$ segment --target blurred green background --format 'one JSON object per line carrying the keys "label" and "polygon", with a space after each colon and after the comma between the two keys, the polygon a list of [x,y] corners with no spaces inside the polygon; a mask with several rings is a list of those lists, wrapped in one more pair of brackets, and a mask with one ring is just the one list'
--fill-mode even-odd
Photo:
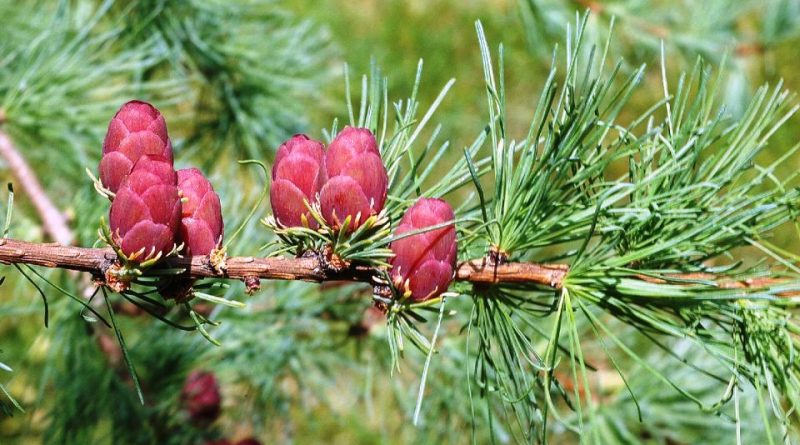
{"label": "blurred green background", "polygon": [[[800,91],[800,1],[715,1],[710,2],[545,0],[293,0],[266,2],[250,11],[250,3],[231,13],[226,1],[152,2],[0,1],[0,60],[1,128],[9,134],[34,168],[56,205],[67,213],[80,245],[92,244],[99,217],[105,212],[82,169],[95,169],[106,124],[124,98],[141,97],[151,100],[165,113],[176,146],[176,165],[201,164],[212,176],[223,200],[229,233],[242,220],[260,191],[260,176],[234,163],[250,156],[268,161],[280,141],[300,130],[320,139],[334,118],[345,118],[343,68],[347,63],[354,89],[374,61],[389,78],[389,97],[402,98],[410,94],[419,58],[424,60],[420,98],[426,107],[451,77],[457,81],[434,119],[455,148],[441,164],[445,169],[487,124],[486,99],[474,21],[481,19],[491,46],[504,45],[509,134],[524,135],[550,64],[552,47],[564,44],[565,26],[588,8],[592,10],[588,35],[603,43],[611,17],[617,17],[611,55],[624,58],[627,68],[646,62],[648,74],[622,119],[638,116],[662,96],[660,42],[664,41],[667,76],[671,83],[701,55],[716,65],[728,54],[723,71],[724,101],[735,115],[758,84],[784,81],[788,90]],[[471,407],[460,380],[465,378],[459,340],[445,337],[441,361],[433,368],[423,427],[410,425],[423,355],[410,351],[404,370],[391,378],[382,328],[370,326],[365,334],[349,335],[369,304],[352,297],[365,289],[352,286],[325,288],[299,283],[268,283],[245,311],[215,310],[224,325],[214,332],[224,345],[216,350],[198,335],[166,329],[140,317],[126,317],[123,324],[146,388],[148,406],[139,408],[127,384],[124,367],[110,371],[91,329],[86,327],[75,303],[49,289],[50,328],[43,328],[41,299],[35,288],[7,267],[8,281],[0,287],[0,360],[15,371],[0,373],[0,380],[27,411],[0,418],[0,443],[202,443],[205,438],[258,436],[265,443],[483,443],[489,440],[485,422],[473,429],[469,422]],[[208,435],[186,426],[176,400],[187,369],[213,368],[223,385],[224,413]],[[701,422],[681,422],[688,432],[671,428],[676,413],[691,419],[690,409],[653,390],[651,420],[630,442],[677,443],[709,427]],[[18,190],[11,236],[28,240],[47,239],[24,190]],[[800,140],[800,117],[794,116],[774,137],[764,157],[775,159]],[[249,254],[269,236],[252,220],[231,252]],[[83,283],[61,270],[47,277],[76,293]],[[800,254],[793,231],[780,232],[776,244]],[[624,420],[635,417],[627,408],[613,408],[626,398],[618,391],[608,410]],[[79,36],[98,8],[107,10],[86,39]],[[720,429],[693,443],[709,443],[734,432]],[[574,443],[576,437],[554,431],[554,443]],[[191,46],[199,34],[220,47]],[[3,167],[0,180],[14,182],[13,173]],[[240,296],[243,288],[235,283],[227,295]],[[55,26],[53,17],[68,9],[67,17]],[[782,165],[784,175],[798,170],[799,165]],[[207,21],[201,15],[211,10],[223,11]],[[632,383],[646,389],[654,383],[645,380]],[[499,443],[510,439],[501,432],[493,436]],[[467,190],[451,199],[464,199]]]}

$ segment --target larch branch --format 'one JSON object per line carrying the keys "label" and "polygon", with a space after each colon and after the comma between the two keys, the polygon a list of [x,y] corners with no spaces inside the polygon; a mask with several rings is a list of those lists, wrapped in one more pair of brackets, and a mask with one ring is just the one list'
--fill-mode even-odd
{"label": "larch branch", "polygon": [[[338,271],[326,266],[317,257],[284,258],[231,257],[226,259],[226,269],[219,273],[212,265],[208,256],[167,257],[156,268],[176,268],[184,270],[182,276],[193,279],[208,278],[297,280],[317,282],[330,281],[355,281],[374,283],[375,271],[372,267],[354,265]],[[35,243],[10,239],[0,240],[0,264],[28,264],[53,268],[61,268],[93,273],[98,276],[103,276],[108,268],[116,262],[116,254],[109,248],[91,248]],[[568,270],[567,266],[529,263],[508,263],[497,265],[484,260],[473,260],[460,263],[456,271],[456,280],[485,284],[500,283],[521,283],[536,284],[559,289]]]}
{"label": "larch branch", "polygon": [[[194,279],[209,278],[241,279],[250,287],[257,288],[258,280],[297,280],[314,282],[337,281],[351,281],[375,284],[376,270],[367,266],[355,265],[339,270],[328,267],[319,257],[283,258],[233,257],[227,258],[225,271],[216,271],[208,256],[170,257],[157,264],[154,269],[182,269],[181,277]],[[0,242],[0,264],[26,264],[88,272],[101,279],[118,258],[111,248],[89,248],[29,242],[3,238]],[[561,288],[569,269],[566,264],[548,264],[511,262],[496,264],[487,259],[475,259],[459,263],[455,273],[455,280],[479,284],[511,283],[537,285],[557,290]],[[757,288],[786,282],[776,278],[758,278],[750,280],[738,280],[722,279],[718,281],[720,288]],[[714,280],[715,275],[705,274],[676,274],[674,278]],[[664,280],[641,275],[640,280],[664,284]],[[791,291],[784,296],[796,296],[798,292]]]}

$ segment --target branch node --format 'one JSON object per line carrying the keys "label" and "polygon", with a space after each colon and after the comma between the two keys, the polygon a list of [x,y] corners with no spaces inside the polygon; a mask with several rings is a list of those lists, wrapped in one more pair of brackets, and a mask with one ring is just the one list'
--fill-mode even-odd
{"label": "branch node", "polygon": [[508,262],[509,257],[508,253],[500,249],[496,246],[492,246],[489,250],[487,257],[489,264],[493,266],[499,266],[504,264]]}
{"label": "branch node", "polygon": [[389,299],[393,296],[392,289],[389,285],[383,284],[373,284],[373,295]]}
{"label": "branch node", "polygon": [[123,266],[118,263],[114,263],[104,271],[104,277],[105,281],[104,284],[113,291],[119,293],[126,291],[130,288],[130,282],[124,278],[125,275]]}
{"label": "branch node", "polygon": [[337,255],[330,246],[326,246],[319,256],[323,267],[326,271],[330,270],[336,273],[339,273],[349,268],[351,263]]}
{"label": "branch node", "polygon": [[259,290],[261,286],[260,284],[260,280],[257,276],[249,275],[251,276],[246,276],[241,279],[244,283],[246,292],[248,295],[252,295]]}
{"label": "branch node", "polygon": [[227,268],[227,252],[224,246],[221,248],[212,250],[209,255],[209,262],[211,266],[216,273],[223,276]]}

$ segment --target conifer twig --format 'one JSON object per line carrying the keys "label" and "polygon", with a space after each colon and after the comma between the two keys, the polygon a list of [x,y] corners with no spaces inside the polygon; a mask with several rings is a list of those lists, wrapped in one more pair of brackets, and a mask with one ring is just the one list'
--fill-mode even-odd
{"label": "conifer twig", "polygon": [[11,139],[4,131],[0,130],[0,155],[7,163],[10,170],[23,190],[29,197],[41,219],[45,232],[56,242],[63,245],[70,245],[73,239],[73,235],[67,224],[66,217],[51,201],[40,184],[36,175],[21,154],[16,148]]}
{"label": "conifer twig", "polygon": [[[232,257],[226,260],[226,269],[222,274],[216,271],[206,255],[189,257],[173,257],[165,259],[157,267],[183,269],[187,278],[273,279],[321,282],[326,281],[350,281],[373,282],[375,269],[364,266],[352,266],[338,271],[325,267],[323,261],[316,257],[282,258]],[[28,264],[54,268],[62,268],[102,275],[118,259],[112,249],[75,247],[52,244],[34,243],[10,239],[0,240],[0,264]],[[456,280],[478,283],[534,283],[559,289],[568,268],[563,265],[551,265],[531,263],[508,263],[500,265],[492,265],[483,260],[472,260],[460,264],[456,272]]]}
{"label": "conifer twig", "polygon": [[[207,256],[165,258],[156,268],[183,269],[183,277],[195,279],[201,278],[293,280],[317,282],[332,281],[356,281],[375,284],[376,270],[372,267],[355,265],[339,270],[326,267],[325,261],[313,256],[294,258],[281,258],[231,257],[226,260],[227,268],[223,273],[217,272]],[[111,248],[87,248],[5,239],[0,241],[0,264],[26,264],[88,272],[101,277],[118,258]],[[455,273],[455,280],[479,284],[525,284],[538,285],[560,290],[570,268],[564,264],[544,264],[529,262],[511,262],[496,264],[486,259],[474,259],[459,263]],[[760,278],[749,280],[719,280],[720,288],[756,288],[781,283],[781,279]],[[670,278],[688,280],[697,279],[712,280],[713,274],[676,274]],[[664,282],[660,279],[641,275],[643,281],[655,283]]]}

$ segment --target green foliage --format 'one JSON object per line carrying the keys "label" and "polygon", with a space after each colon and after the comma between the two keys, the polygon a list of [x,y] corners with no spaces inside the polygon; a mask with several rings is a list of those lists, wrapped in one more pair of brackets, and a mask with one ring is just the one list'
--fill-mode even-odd
{"label": "green foliage", "polygon": [[[755,398],[766,387],[785,436],[797,390],[793,355],[795,326],[785,308],[795,304],[779,296],[799,289],[791,275],[789,281],[729,289],[716,280],[743,280],[764,275],[781,276],[781,270],[759,271],[739,268],[739,264],[712,266],[706,264],[769,235],[773,229],[793,220],[798,203],[794,176],[776,183],[774,168],[795,151],[790,149],[780,161],[758,168],[753,161],[776,130],[798,109],[781,87],[759,89],[742,117],[736,120],[715,108],[716,87],[702,63],[679,82],[678,91],[671,96],[664,78],[665,97],[625,124],[618,119],[644,74],[644,66],[618,79],[622,64],[605,68],[610,41],[600,50],[584,50],[585,17],[568,36],[565,75],[558,77],[555,66],[546,80],[527,135],[517,143],[506,131],[502,51],[500,47],[499,78],[494,74],[490,52],[481,27],[477,26],[483,56],[489,111],[487,129],[465,154],[464,162],[448,169],[474,181],[480,204],[462,208],[463,252],[494,252],[500,259],[523,260],[548,256],[572,264],[560,293],[508,286],[465,289],[476,300],[465,331],[476,340],[468,349],[476,359],[472,375],[491,412],[497,410],[507,433],[517,441],[547,441],[551,420],[600,442],[597,429],[584,428],[584,422],[594,423],[597,415],[587,371],[596,369],[584,357],[583,344],[587,335],[599,344],[638,407],[638,401],[617,356],[633,361],[682,397],[709,412],[721,411],[747,381],[756,386]],[[727,369],[729,376],[716,377],[723,399],[706,402],[651,365],[609,329],[600,309],[637,329],[660,348],[667,337],[690,338]],[[389,346],[396,367],[406,339],[428,354],[433,346],[415,326],[426,319],[413,309],[432,309],[432,304],[398,310],[403,304],[374,298],[389,305]],[[577,424],[565,419],[554,396],[578,413]],[[625,161],[630,169],[624,177],[609,179],[613,165]],[[569,391],[557,373],[563,358],[574,391]],[[490,142],[490,159],[473,160],[484,141]],[[480,177],[489,171],[495,187],[487,196]],[[371,109],[362,103],[358,125],[368,125]],[[383,150],[387,165],[394,168],[393,150]],[[543,317],[552,321],[549,330],[539,326]],[[681,273],[702,274],[697,279],[675,276]],[[754,304],[758,307],[758,322],[750,315]],[[705,372],[684,358],[685,366]],[[775,378],[778,368],[789,376]],[[790,404],[789,410],[781,408],[782,399]]]}
{"label": "green foliage", "polygon": [[[4,398],[0,398],[0,413],[6,416],[10,416],[14,414],[15,410],[22,412],[24,412],[23,408],[19,404],[2,384],[0,384],[0,392]],[[3,371],[12,372],[12,369],[7,365],[1,362],[0,363],[0,367]]]}
{"label": "green foliage", "polygon": [[136,0],[131,2],[117,2],[112,10],[116,26],[122,26],[121,48],[143,41],[150,42],[158,49],[161,63],[144,71],[143,77],[150,80],[177,80],[191,84],[194,115],[192,134],[187,141],[188,153],[211,165],[216,159],[215,152],[224,147],[238,151],[238,157],[258,159],[264,156],[266,147],[276,148],[285,137],[306,127],[304,105],[318,100],[319,85],[329,74],[323,62],[332,54],[326,36],[308,20],[298,21],[271,0],[260,0],[251,2],[203,1]]}
{"label": "green foliage", "polygon": [[[771,49],[782,42],[800,36],[800,3],[793,0],[770,0],[766,1],[750,0],[714,0],[703,3],[703,14],[698,14],[697,5],[659,0],[634,1],[630,0],[617,0],[598,2],[575,0],[568,1],[546,0],[520,0],[520,6],[531,48],[544,49],[553,38],[561,38],[569,21],[574,17],[576,10],[582,13],[588,9],[595,13],[587,33],[601,40],[608,32],[608,27],[616,24],[618,34],[615,52],[635,56],[647,51],[658,52],[662,41],[668,42],[690,61],[699,55],[709,60],[718,60],[732,44],[753,45],[752,51],[762,51]],[[746,29],[751,21],[754,29]]]}
{"label": "green foliage", "polygon": [[719,98],[723,98],[733,114],[740,115],[753,93],[751,86],[774,74],[779,65],[775,60],[782,47],[794,45],[800,38],[800,3],[796,0],[711,0],[702,2],[702,14],[694,2],[676,2],[660,0],[620,0],[602,1],[576,0],[518,0],[519,7],[529,48],[540,56],[547,56],[552,42],[562,39],[568,22],[578,14],[590,10],[593,14],[586,31],[593,40],[600,41],[614,28],[617,37],[611,50],[613,55],[622,57],[635,64],[656,59],[663,44],[674,55],[673,62],[689,67],[698,56],[720,66],[726,55],[732,56],[732,61],[726,64]]}
{"label": "green foliage", "polygon": [[[664,80],[665,97],[626,125],[615,120],[643,71],[637,70],[609,91],[620,65],[611,69],[610,80],[603,80],[604,59],[594,62],[595,50],[581,51],[585,17],[567,42],[567,67],[560,93],[554,85],[555,73],[547,79],[528,136],[519,144],[503,131],[505,102],[501,46],[500,81],[496,79],[483,33],[479,26],[489,103],[489,129],[492,136],[495,191],[484,206],[486,237],[496,253],[509,254],[511,259],[540,258],[541,247],[549,247],[554,257],[571,264],[561,291],[554,297],[538,293],[522,294],[513,289],[475,289],[476,302],[470,327],[475,329],[478,342],[476,374],[483,386],[496,385],[501,397],[508,401],[518,440],[546,440],[549,417],[600,444],[604,442],[583,426],[584,415],[592,422],[596,414],[583,344],[588,326],[629,390],[625,372],[617,365],[619,353],[641,364],[657,378],[706,411],[716,412],[732,398],[730,388],[737,392],[746,382],[769,394],[774,414],[782,423],[781,435],[789,435],[788,426],[795,422],[798,369],[793,352],[799,340],[792,335],[798,328],[790,312],[797,302],[782,296],[800,289],[793,267],[773,252],[766,252],[779,261],[760,270],[742,267],[733,250],[744,245],[763,248],[757,240],[769,237],[774,229],[795,220],[800,199],[795,174],[781,181],[772,174],[780,161],[761,168],[753,161],[774,133],[799,107],[790,105],[792,97],[779,87],[759,89],[742,117],[735,120],[714,108],[716,89],[702,63],[679,82],[677,93],[671,95]],[[708,404],[653,367],[609,328],[598,308],[636,328],[659,345],[665,337],[690,338],[728,369],[719,380],[721,400]],[[564,420],[550,395],[559,394],[578,415],[577,424]],[[562,357],[576,390],[570,396],[556,380]],[[786,276],[783,281],[731,287],[724,284],[764,276]],[[609,181],[610,165],[624,159],[630,167],[626,175]],[[556,316],[549,335],[534,327],[541,313]],[[548,343],[543,352],[535,347],[535,339],[544,337]]]}
{"label": "green foliage", "polygon": [[608,73],[593,74],[602,69],[606,60],[593,61],[594,51],[582,69],[580,59],[583,35],[582,28],[567,40],[567,65],[562,87],[557,86],[557,68],[551,70],[539,99],[528,134],[518,143],[505,130],[505,94],[503,82],[503,50],[500,46],[499,83],[492,70],[492,59],[480,24],[478,29],[487,84],[493,172],[495,178],[494,193],[486,224],[487,242],[503,254],[516,256],[517,252],[585,239],[593,228],[597,203],[605,192],[603,175],[611,163],[628,149],[622,141],[604,146],[616,119],[642,76],[643,66],[620,82],[616,82],[620,63]]}
{"label": "green foliage", "polygon": [[[151,326],[141,331],[136,341],[131,344],[132,360],[137,363],[148,403],[142,406],[133,389],[129,373],[114,360],[121,359],[106,348],[113,348],[114,340],[104,344],[100,335],[114,335],[106,330],[93,334],[81,320],[71,319],[58,324],[58,341],[54,349],[58,355],[50,358],[58,364],[51,369],[52,377],[61,386],[55,391],[54,414],[44,435],[45,443],[59,444],[68,443],[129,443],[146,444],[155,443],[178,444],[192,443],[202,437],[213,437],[215,433],[191,424],[180,410],[179,395],[186,373],[205,343],[198,335],[192,341],[184,336],[166,335],[169,328]],[[137,325],[128,323],[127,330]],[[108,406],[114,406],[113,412],[109,412]]]}
{"label": "green foliage", "polygon": [[[67,2],[62,2],[42,29],[33,29],[18,46],[9,46],[0,53],[0,108],[2,116],[2,128],[28,156],[28,161],[33,164],[46,164],[54,170],[42,178],[54,188],[70,187],[84,178],[83,170],[99,156],[104,127],[123,97],[151,92],[155,85],[147,84],[133,86],[125,81],[141,70],[146,69],[155,63],[148,45],[112,52],[107,48],[114,43],[115,35],[99,30],[99,23],[105,15],[105,9],[98,9],[87,17],[80,16]],[[167,95],[180,90],[180,83],[172,81],[158,86],[160,91]]]}

